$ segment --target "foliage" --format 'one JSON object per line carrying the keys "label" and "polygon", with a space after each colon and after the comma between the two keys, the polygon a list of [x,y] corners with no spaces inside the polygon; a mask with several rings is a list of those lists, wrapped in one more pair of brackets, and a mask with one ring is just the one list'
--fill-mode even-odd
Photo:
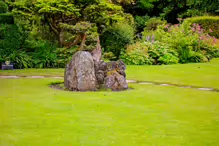
{"label": "foliage", "polygon": [[137,30],[142,31],[146,25],[146,22],[151,18],[147,15],[143,16],[135,16],[135,25]]}
{"label": "foliage", "polygon": [[163,21],[159,18],[151,18],[144,24],[146,25],[145,30],[147,31],[151,31],[156,30],[159,25],[167,24],[166,23],[166,21]]}
{"label": "foliage", "polygon": [[155,32],[155,36],[156,40],[161,41],[159,42],[167,43],[170,47],[175,49],[178,51],[180,60],[181,63],[185,63],[188,62],[189,54],[190,50],[195,49],[193,50],[198,50],[198,43],[199,37],[197,34],[193,34],[189,25],[190,24],[185,23],[179,26],[178,25],[172,26],[167,26],[169,25],[164,26],[160,26]]}
{"label": "foliage", "polygon": [[[89,33],[92,26],[98,27],[99,34],[103,28],[103,27],[107,26],[113,23],[124,19],[124,14],[121,6],[114,5],[113,3],[105,1],[89,0],[91,1],[74,1],[56,0],[54,1],[38,1],[34,3],[30,4],[22,3],[13,3],[14,8],[13,12],[20,15],[25,16],[32,25],[36,20],[36,19],[40,20],[41,24],[48,25],[50,29],[56,36],[57,41],[58,41],[60,46],[70,48],[73,46],[78,45],[78,43],[81,43],[80,47],[82,51],[86,40],[86,36],[93,35],[93,33]],[[65,41],[65,32],[71,28],[72,37],[71,35],[71,40]],[[81,22],[85,22],[90,25],[77,25],[83,23]],[[76,25],[81,26],[75,30]],[[96,33],[98,32],[93,32]]]}
{"label": "foliage", "polygon": [[127,46],[127,50],[124,52],[120,58],[127,64],[130,65],[143,65],[147,64],[149,65],[153,64],[153,59],[149,58],[148,54],[148,50],[149,46],[145,45],[144,43],[136,42],[137,43],[133,44]]}
{"label": "foliage", "polygon": [[32,65],[36,68],[53,68],[57,67],[57,57],[55,53],[54,54],[55,47],[56,46],[54,46],[50,43],[49,42],[45,42],[39,41],[40,42],[35,42],[37,43],[36,45],[37,47],[35,48],[33,53],[31,53],[31,55],[34,61],[33,62],[34,65]]}
{"label": "foliage", "polygon": [[154,7],[153,2],[156,2],[158,0],[136,0],[136,3],[137,7],[141,8],[142,9],[152,9]]}
{"label": "foliage", "polygon": [[189,58],[189,62],[196,62],[194,63],[203,62],[208,62],[208,59],[202,54],[198,52],[191,51],[190,54]]}
{"label": "foliage", "polygon": [[134,36],[134,28],[128,24],[126,23],[117,23],[113,25],[110,27],[104,32],[100,38],[101,42],[101,44],[105,49],[106,52],[112,52],[116,57],[116,59],[118,59],[122,50],[124,50],[126,46],[127,45],[131,43],[132,43]]}
{"label": "foliage", "polygon": [[212,36],[216,36],[215,37],[219,38],[219,17],[217,16],[204,16],[202,17],[196,17],[188,18],[185,20],[191,23],[191,24],[195,24],[193,23],[197,24],[201,25],[201,26],[205,31],[207,33]]}
{"label": "foliage", "polygon": [[16,25],[0,24],[0,51],[1,53],[5,53],[9,52],[13,50],[18,50],[20,47],[22,41],[21,40],[21,34]]}
{"label": "foliage", "polygon": [[7,4],[2,1],[0,1],[0,14],[5,13],[7,13],[8,9],[8,6],[6,5]]}
{"label": "foliage", "polygon": [[32,68],[33,66],[33,61],[32,59],[26,52],[22,51],[17,51],[15,50],[7,54],[4,54],[2,57],[4,61],[9,61],[14,64],[14,68],[22,69],[23,68]]}
{"label": "foliage", "polygon": [[148,53],[150,57],[154,60],[154,64],[159,64],[157,65],[166,64],[177,64],[179,60],[178,55],[178,53],[169,46],[169,45],[156,41],[154,42],[148,42],[148,43],[150,46],[149,51]]}
{"label": "foliage", "polygon": [[[198,62],[198,61],[202,62],[206,61],[206,56],[208,59],[212,58],[211,54],[206,53],[211,51],[206,51],[206,48],[210,49],[211,48],[215,46],[212,44],[206,44],[206,40],[208,40],[212,38],[207,34],[204,33],[203,29],[201,29],[200,25],[193,25],[191,28],[190,22],[189,24],[186,20],[184,23],[176,25],[170,26],[172,25],[159,26],[157,30],[155,31],[154,32],[155,40],[167,45],[175,50],[179,53],[179,62],[183,63],[194,62]],[[144,32],[144,39],[147,39],[147,32]],[[200,54],[204,55],[205,57],[202,57]],[[200,58],[196,60],[193,58],[198,58],[198,57]],[[196,52],[198,53],[193,53]]]}
{"label": "foliage", "polygon": [[188,9],[187,11],[177,15],[179,16],[177,17],[184,19],[184,18],[193,17],[201,16],[208,15],[206,12],[203,12],[196,9]]}
{"label": "foliage", "polygon": [[115,55],[111,52],[107,52],[103,54],[103,58],[106,60],[116,60],[116,59]]}
{"label": "foliage", "polygon": [[58,58],[57,63],[57,65],[59,68],[61,68],[59,67],[64,68],[69,61],[72,57],[72,56],[77,50],[77,46],[74,47],[69,49],[67,48],[57,48],[55,51],[56,56],[57,54],[57,60]]}
{"label": "foliage", "polygon": [[150,65],[155,64],[153,65],[170,64],[177,64],[179,60],[178,57],[178,53],[170,48],[166,45],[159,42],[136,42],[135,44],[131,45],[128,46],[126,51],[121,57],[124,61],[126,63],[132,65],[146,65],[144,64]]}
{"label": "foliage", "polygon": [[13,13],[3,13],[5,14],[0,14],[0,24],[14,24],[14,18],[12,14]]}

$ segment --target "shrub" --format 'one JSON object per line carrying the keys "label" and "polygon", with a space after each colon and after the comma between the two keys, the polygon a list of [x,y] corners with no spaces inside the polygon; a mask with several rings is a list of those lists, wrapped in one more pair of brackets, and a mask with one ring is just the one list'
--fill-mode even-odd
{"label": "shrub", "polygon": [[27,68],[32,68],[33,66],[33,61],[31,57],[25,52],[23,51],[19,51],[15,50],[7,54],[3,54],[5,55],[3,56],[2,57],[4,61],[9,61],[14,64],[14,67],[18,69]]}
{"label": "shrub", "polygon": [[58,60],[56,54],[54,52],[55,48],[56,47],[49,42],[47,41],[36,41],[35,43],[34,50],[32,51],[35,51],[31,53],[31,55],[33,59],[33,66],[36,68],[52,68],[57,67],[57,64]]}
{"label": "shrub", "polygon": [[2,1],[0,1],[0,14],[5,13],[8,11],[8,6],[6,5],[7,4]]}
{"label": "shrub", "polygon": [[188,59],[189,62],[195,62],[193,63],[204,62],[208,62],[208,59],[202,54],[198,52],[191,51],[190,54],[189,58]]}
{"label": "shrub", "polygon": [[146,22],[151,18],[147,15],[143,16],[135,16],[135,25],[137,30],[141,30],[141,32],[146,25]]}
{"label": "shrub", "polygon": [[0,14],[0,24],[14,24],[14,18],[12,14],[13,13],[6,13],[4,14]]}
{"label": "shrub", "polygon": [[115,55],[111,52],[107,52],[103,54],[103,58],[106,60],[108,60],[113,61],[111,60],[116,60],[116,59]]}
{"label": "shrub", "polygon": [[189,17],[194,17],[207,15],[207,14],[199,10],[195,9],[188,9],[187,11],[182,13],[177,16],[180,18],[184,18],[182,19]]}
{"label": "shrub", "polygon": [[180,24],[171,26],[165,25],[167,26],[159,26],[157,30],[156,30],[154,34],[155,36],[155,40],[168,44],[170,48],[172,48],[178,52],[179,56],[179,62],[182,63],[186,63],[190,62],[189,59],[190,55],[190,51],[195,51],[200,52],[200,38],[199,34],[192,30],[189,23],[187,22],[182,23],[184,24]]}
{"label": "shrub", "polygon": [[7,51],[18,50],[20,48],[21,40],[21,34],[17,26],[16,25],[0,24],[0,52],[4,52],[6,53]]}
{"label": "shrub", "polygon": [[106,52],[112,52],[116,57],[116,59],[118,59],[122,50],[124,50],[126,46],[127,45],[131,43],[132,43],[134,35],[134,29],[133,27],[126,23],[117,23],[110,27],[103,33],[104,34],[100,36],[101,44],[105,49]]}
{"label": "shrub", "polygon": [[153,64],[153,59],[149,58],[148,54],[148,50],[149,46],[148,45],[144,43],[136,42],[137,43],[127,46],[127,49],[120,58],[127,64],[130,65],[143,65],[147,64],[149,65]]}
{"label": "shrub", "polygon": [[154,41],[156,42],[149,42],[150,46],[148,53],[151,59],[152,58],[154,61],[155,66],[156,64],[160,65],[165,64],[177,64],[179,60],[178,55],[178,53],[169,46],[167,44],[158,42],[159,41]]}
{"label": "shrub", "polygon": [[[219,50],[217,39],[206,34],[199,24],[194,24],[192,27],[188,21],[186,21],[181,24],[173,25],[165,25],[158,26],[157,30],[153,31],[153,35],[155,36],[152,41],[159,42],[158,46],[165,44],[168,46],[165,50],[169,49],[167,48],[173,48],[169,50],[174,50],[178,53],[179,57],[179,62],[181,63],[198,62],[204,62],[207,60],[205,59],[210,59],[217,55],[217,50]],[[163,56],[166,54],[161,54],[157,53],[158,49],[155,49],[152,55],[153,56],[157,56],[154,61],[159,61],[158,57],[160,57],[157,55]],[[144,38],[149,38],[148,33],[144,31]],[[147,41],[151,41],[151,39],[146,39]]]}
{"label": "shrub", "polygon": [[67,48],[57,48],[55,51],[56,56],[57,54],[57,60],[58,58],[57,62],[58,60],[57,65],[59,67],[64,68],[69,61],[72,57],[75,52],[77,51],[77,47],[74,47],[69,49]]}
{"label": "shrub", "polygon": [[156,17],[150,19],[146,22],[145,26],[146,24],[145,30],[147,31],[151,31],[156,30],[159,25],[162,25],[168,23],[165,21],[163,21],[159,18],[154,18]]}
{"label": "shrub", "polygon": [[121,57],[122,60],[126,63],[130,65],[145,65],[145,64],[149,65],[156,64],[154,65],[169,64],[174,64],[178,63],[179,59],[178,57],[178,53],[170,48],[166,45],[159,42],[136,42],[135,44],[131,45],[128,46],[126,51]]}
{"label": "shrub", "polygon": [[178,57],[173,55],[174,54],[168,53],[164,53],[166,54],[161,55],[158,60],[158,64],[162,65],[163,64],[168,65],[173,64],[177,64],[179,60],[179,58]]}
{"label": "shrub", "polygon": [[150,58],[148,58],[150,57],[146,55],[141,52],[141,50],[134,50],[130,52],[122,55],[121,58],[127,65],[152,65],[154,60]]}
{"label": "shrub", "polygon": [[205,31],[207,33],[212,36],[214,36],[218,38],[219,38],[219,16],[204,16],[200,17],[196,17],[188,18],[184,21],[187,21],[192,24],[195,24],[193,23],[197,24],[201,25],[201,26]]}
{"label": "shrub", "polygon": [[203,47],[202,50],[202,54],[206,56],[208,60],[212,59],[213,58],[218,58],[219,56],[219,48],[218,47],[210,46],[212,47],[205,46],[207,47]]}

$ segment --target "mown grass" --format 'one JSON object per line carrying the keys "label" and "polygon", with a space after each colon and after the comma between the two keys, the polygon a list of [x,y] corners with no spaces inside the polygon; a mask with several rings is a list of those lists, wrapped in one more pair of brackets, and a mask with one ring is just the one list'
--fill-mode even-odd
{"label": "mown grass", "polygon": [[69,92],[51,89],[48,85],[52,82],[61,80],[54,79],[23,79],[0,79],[0,145],[4,146],[61,146],[135,146],[155,145],[157,146],[173,146],[177,145],[196,146],[206,145],[211,146],[217,146],[219,142],[218,138],[219,136],[219,93],[174,87],[163,87],[159,86],[131,84],[134,89],[122,92]]}
{"label": "mown grass", "polygon": [[[190,85],[204,87],[208,87],[219,88],[219,57],[218,59],[214,59],[210,62],[208,63],[186,64],[168,65],[162,66],[127,66],[127,78],[129,79],[133,79],[141,81],[149,81],[160,82],[176,84],[185,85]],[[11,75],[32,76],[37,76],[41,75],[48,76],[63,76],[64,74],[64,69],[28,69],[26,70],[22,70],[4,71],[0,71],[0,75]]]}
{"label": "mown grass", "polygon": [[[103,146],[107,145],[112,146],[131,146],[135,145],[140,146],[150,145],[163,146],[174,145],[198,146],[202,145],[217,146],[219,142],[218,138],[219,136],[219,92],[199,91],[195,89],[188,89],[168,86],[164,87],[153,85],[147,85],[129,84],[135,89],[122,92],[70,92],[53,89],[49,87],[50,83],[63,80],[57,79],[32,79],[22,78],[20,79],[0,79],[0,146],[22,146],[59,145],[79,146],[83,145],[88,146]],[[219,88],[219,59],[214,59],[209,63],[162,66],[127,66],[127,78],[142,81],[164,82],[177,84]],[[42,76],[63,76],[64,69],[30,69],[26,70],[0,71],[0,75]]]}

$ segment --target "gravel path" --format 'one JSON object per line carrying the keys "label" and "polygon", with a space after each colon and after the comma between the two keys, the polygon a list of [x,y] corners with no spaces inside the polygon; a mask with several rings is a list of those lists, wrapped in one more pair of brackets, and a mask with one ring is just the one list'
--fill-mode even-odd
{"label": "gravel path", "polygon": [[[219,92],[219,89],[204,87],[187,86],[186,85],[170,84],[165,83],[149,82],[150,81],[146,82],[142,81],[143,82],[139,82],[135,80],[127,80],[128,83],[146,84],[149,84],[161,86],[173,86],[183,88],[190,88],[199,90],[206,91]],[[63,77],[59,76],[0,76],[0,78],[14,79],[25,78],[40,79],[46,78],[59,79],[63,79]]]}

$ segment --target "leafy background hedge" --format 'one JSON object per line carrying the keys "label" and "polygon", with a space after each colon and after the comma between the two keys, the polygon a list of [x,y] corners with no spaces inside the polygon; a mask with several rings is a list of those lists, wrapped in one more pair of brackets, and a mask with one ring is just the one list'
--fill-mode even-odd
{"label": "leafy background hedge", "polygon": [[[80,5],[80,13],[87,14],[79,16],[75,21],[87,21],[79,23],[80,28],[88,29],[86,26],[91,27],[87,32],[87,41],[84,46],[87,50],[89,45],[91,51],[96,44],[96,38],[99,34],[103,53],[103,59],[108,60],[115,60],[122,59],[126,64],[133,65],[155,65],[183,63],[209,62],[212,58],[219,57],[219,16],[202,16],[205,15],[218,14],[218,9],[215,3],[210,4],[205,1],[201,3],[192,0],[189,4],[193,9],[184,8],[181,2],[177,3],[171,3],[171,1],[144,1],[144,5],[137,3],[128,3],[128,1],[112,1],[112,3],[105,2],[101,3],[92,1],[77,1],[77,4]],[[46,19],[42,14],[38,12],[38,8],[43,8],[42,13],[48,13],[47,17],[55,15],[58,20],[58,13],[51,11],[56,10],[65,13],[69,16],[74,8],[71,1],[64,1],[66,11],[64,11],[59,0],[52,1],[41,1],[35,0],[40,3],[31,3],[31,1],[20,0],[13,3],[7,1],[7,4],[0,0],[0,62],[10,61],[14,63],[16,68],[48,68],[65,67],[65,66],[79,47],[80,43],[72,47],[62,47],[66,45],[61,44],[56,33],[52,32],[48,21],[53,18]],[[67,42],[72,42],[76,36],[75,31],[70,29],[62,34]],[[177,7],[179,11],[175,11],[172,7]],[[48,11],[47,7],[56,8]],[[193,16],[182,21],[182,18]],[[70,23],[66,23],[67,26],[71,26]],[[90,8],[93,10],[87,13]],[[84,28],[82,24],[87,24]],[[204,10],[204,6],[208,8]],[[200,16],[202,17],[192,17],[194,16]],[[113,2],[117,3],[114,6]],[[96,7],[99,10],[96,12]],[[129,6],[136,5],[132,7]],[[103,13],[98,12],[103,11]]]}
{"label": "leafy background hedge", "polygon": [[195,23],[196,24],[200,24],[201,26],[205,31],[207,33],[212,36],[214,36],[218,38],[219,38],[219,16],[204,16],[200,17],[196,17],[188,18],[185,20],[193,24]]}

